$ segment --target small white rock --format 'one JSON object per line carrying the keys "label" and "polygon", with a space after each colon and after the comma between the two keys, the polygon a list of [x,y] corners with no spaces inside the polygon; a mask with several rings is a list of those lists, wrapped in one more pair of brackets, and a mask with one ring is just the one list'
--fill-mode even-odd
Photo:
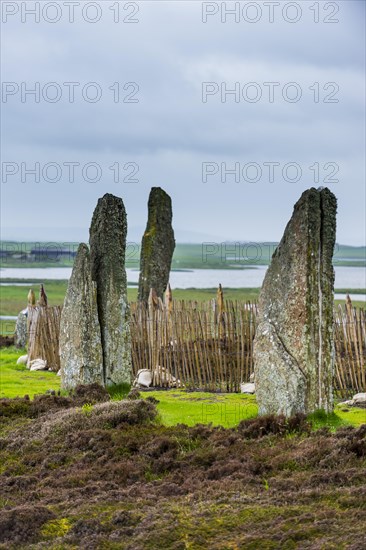
{"label": "small white rock", "polygon": [[156,367],[153,371],[148,369],[140,369],[138,372],[133,384],[134,387],[150,387],[151,385],[166,384],[170,387],[181,387],[182,385],[179,379],[175,378],[168,370],[162,367]]}
{"label": "small white rock", "polygon": [[178,379],[171,374],[168,369],[159,366],[154,369],[153,374],[153,379],[155,384],[158,384],[159,381],[164,384],[167,383],[169,388],[170,387],[181,387],[182,385],[179,379]]}
{"label": "small white rock", "polygon": [[44,360],[40,358],[36,358],[38,359],[33,360],[28,363],[28,368],[32,371],[44,370],[48,370],[47,365],[47,361]]}
{"label": "small white rock", "polygon": [[253,383],[241,383],[240,385],[241,393],[254,394],[255,392],[255,384]]}
{"label": "small white rock", "polygon": [[134,387],[141,386],[145,387],[149,387],[152,383],[153,378],[153,374],[151,370],[147,369],[140,369],[138,372],[133,384]]}
{"label": "small white rock", "polygon": [[343,405],[354,405],[366,402],[366,393],[357,393],[359,394],[355,394],[351,400],[347,400],[341,403]]}
{"label": "small white rock", "polygon": [[366,401],[366,393],[359,393],[355,395],[354,395],[352,399],[353,404],[361,403],[365,403]]}

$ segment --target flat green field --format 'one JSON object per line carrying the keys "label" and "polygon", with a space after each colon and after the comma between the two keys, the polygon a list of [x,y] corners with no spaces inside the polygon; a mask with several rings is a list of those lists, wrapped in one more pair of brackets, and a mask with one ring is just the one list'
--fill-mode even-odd
{"label": "flat green field", "polygon": [[[32,288],[38,298],[39,287],[38,283],[28,287],[12,285],[6,286],[0,286],[0,316],[17,316],[20,311],[26,307],[27,303],[27,295],[30,288]],[[217,289],[178,289],[174,290],[173,295],[174,299],[179,300],[192,300],[200,302],[216,298],[217,293]],[[67,287],[67,281],[44,280],[44,284],[48,298],[49,305],[62,305]],[[246,301],[253,301],[257,300],[259,292],[259,288],[246,288],[244,289],[225,289],[224,295],[226,299]],[[15,320],[0,320],[0,335],[14,335],[15,325]],[[130,302],[137,301],[137,287],[132,288],[128,288],[128,298]]]}
{"label": "flat green field", "polygon": [[[39,284],[32,285],[28,287],[12,285],[7,286],[0,286],[0,315],[16,315],[27,306],[27,297],[29,289],[33,289],[37,298],[39,291]],[[177,289],[173,291],[173,299],[180,299],[202,301],[208,300],[216,297],[217,289]],[[59,305],[63,303],[67,287],[67,281],[57,281],[45,280],[44,284],[48,299],[49,305]],[[225,298],[235,300],[256,300],[259,293],[259,288],[246,288],[244,289],[225,289]],[[137,287],[132,288],[128,288],[128,297],[129,301],[136,301],[137,297]]]}
{"label": "flat green field", "polygon": [[[27,295],[30,287],[33,289],[37,298],[39,291],[39,285],[38,283],[28,287],[12,285],[6,286],[0,286],[0,315],[5,316],[16,316],[27,304]],[[213,288],[202,289],[191,288],[187,289],[175,289],[173,292],[173,299],[177,299],[192,300],[200,302],[216,298],[217,293],[217,289]],[[67,281],[44,280],[44,283],[48,298],[49,305],[62,305],[67,287]],[[257,301],[259,294],[260,288],[234,288],[224,289],[224,299],[246,301]],[[365,289],[336,289],[336,292],[344,294],[348,293],[364,295],[366,291]],[[137,287],[128,288],[128,298],[130,302],[136,301],[137,297]],[[365,302],[359,301],[353,301],[353,304],[358,307],[365,307]],[[345,300],[336,300],[334,304],[343,304]],[[7,321],[4,325],[11,326],[12,322]]]}
{"label": "flat green field", "polygon": [[[268,265],[277,244],[273,242],[251,243],[238,243],[223,243],[177,244],[172,261],[172,269],[230,269],[234,267],[244,268],[252,264],[263,265]],[[24,279],[5,279],[1,280],[10,286],[0,285],[0,316],[17,316],[19,312],[26,307],[29,287],[12,285],[11,283],[24,282]],[[336,244],[334,258],[334,265],[351,266],[366,266],[366,247],[353,247]],[[71,267],[73,263],[72,259],[37,261],[13,257],[9,257],[2,260],[1,267],[17,267],[21,268],[34,267]],[[50,305],[62,305],[67,287],[67,281],[43,280],[36,282],[32,287],[37,297],[41,281],[45,284]],[[208,300],[216,297],[216,288],[199,289],[195,288],[173,290],[173,298],[200,301]],[[32,248],[45,249],[49,246],[51,251],[55,244],[61,248],[61,243],[21,243],[1,241],[0,246],[2,250],[25,252],[29,253]],[[260,288],[238,288],[224,289],[225,299],[247,301],[253,301],[257,300]],[[126,254],[126,267],[139,268],[139,246],[131,242],[127,247]],[[0,320],[0,335],[11,335],[14,331],[14,320]],[[336,293],[366,294],[366,289],[351,289],[337,289]],[[128,289],[128,301],[135,301],[137,297],[137,286]],[[77,250],[77,243],[62,243],[70,250]],[[353,304],[357,307],[365,307],[365,302],[354,300]],[[335,305],[343,304],[344,301],[336,300]]]}
{"label": "flat green field", "polygon": [[[0,315],[14,316],[27,306],[27,297],[29,289],[33,289],[37,299],[39,292],[39,284],[36,284],[28,286],[18,286],[14,285],[4,286],[0,286]],[[67,287],[67,281],[62,280],[60,281],[44,281],[46,291],[48,298],[48,302],[50,306],[63,304],[64,299]]]}

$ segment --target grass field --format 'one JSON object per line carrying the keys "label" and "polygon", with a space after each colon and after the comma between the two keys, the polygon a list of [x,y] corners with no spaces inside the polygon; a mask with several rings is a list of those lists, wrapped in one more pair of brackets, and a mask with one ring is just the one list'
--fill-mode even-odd
{"label": "grass field", "polygon": [[[29,289],[33,289],[38,300],[39,288],[39,284],[35,284],[28,286],[0,286],[0,315],[16,315],[27,306],[27,297]],[[45,281],[45,288],[47,293],[49,306],[64,304],[63,303],[67,287],[67,281],[60,280],[62,281]]]}
{"label": "grass field", "polygon": [[[37,298],[39,291],[39,283],[28,287],[11,285],[7,286],[0,286],[0,315],[16,315],[27,306],[27,295],[30,288],[34,289]],[[173,295],[174,299],[181,299],[203,301],[216,298],[217,289],[178,289],[174,290]],[[48,298],[49,305],[59,305],[63,303],[67,287],[67,281],[55,281],[45,280],[44,284]],[[245,289],[225,289],[225,298],[236,300],[253,300],[257,299],[259,292],[259,288],[249,288]],[[128,301],[136,301],[137,297],[137,287],[128,288]]]}
{"label": "grass field", "polygon": [[[27,304],[27,295],[30,287],[33,289],[37,297],[39,292],[39,283],[27,287],[14,285],[4,286],[0,286],[0,315],[7,316],[16,316]],[[175,289],[173,292],[173,298],[178,300],[183,299],[187,300],[204,301],[216,298],[217,292],[216,288],[199,289],[193,288],[187,289]],[[48,297],[49,305],[62,305],[67,287],[67,281],[44,280],[44,284]],[[228,289],[224,288],[224,299],[246,301],[254,301],[258,299],[260,288],[232,288]],[[366,289],[336,289],[336,293],[366,294]],[[136,301],[137,297],[137,287],[128,288],[128,301]],[[3,322],[3,335],[6,327],[11,328],[15,323],[11,321]],[[365,302],[353,300],[353,304],[357,307],[365,307]],[[344,303],[344,300],[335,300],[336,305]]]}
{"label": "grass field", "polygon": [[[0,286],[0,315],[5,316],[17,316],[19,312],[25,308],[27,304],[27,295],[30,288],[32,288],[38,297],[39,285],[38,283],[28,287],[11,285],[7,286]],[[217,289],[176,289],[173,293],[174,299],[180,300],[180,299],[200,301],[204,301],[216,298],[217,293]],[[48,298],[49,305],[62,305],[67,287],[67,281],[51,281],[45,280],[44,283]],[[232,300],[254,301],[258,298],[259,292],[259,288],[248,288],[244,289],[225,289],[225,298]],[[14,334],[15,326],[15,320],[0,320],[0,334],[10,336]],[[128,288],[128,300],[132,302],[137,300],[137,287],[132,288]]]}
{"label": "grass field", "polygon": [[[258,412],[255,397],[251,395],[241,394],[220,394],[204,392],[188,392],[183,390],[155,391],[141,392],[142,397],[153,397],[159,401],[157,406],[162,423],[167,426],[182,424],[193,426],[200,423],[205,424],[219,425],[228,428],[238,425],[241,420],[256,417]],[[49,390],[53,390],[57,392],[60,388],[60,378],[55,373],[44,371],[31,372],[22,365],[16,365],[16,359],[27,351],[12,348],[0,349],[0,398],[7,397],[23,397],[28,394],[31,399],[36,394],[44,393]],[[357,426],[366,423],[366,409],[351,408],[341,405],[336,408],[335,414],[327,416],[315,415],[312,420],[316,428],[326,425],[335,428],[345,423]],[[112,399],[120,400],[124,398],[129,391],[128,387],[110,389]]]}
{"label": "grass field", "polygon": [[26,350],[18,350],[13,347],[9,348],[0,348],[0,398],[5,397],[22,397],[27,394],[31,399],[36,394],[45,392],[52,389],[57,391],[60,387],[60,378],[54,373],[46,371],[30,371],[23,365],[17,365],[16,361],[19,356],[26,354]]}
{"label": "grass field", "polygon": [[13,320],[0,320],[0,335],[5,336],[13,336],[15,331],[15,321]]}

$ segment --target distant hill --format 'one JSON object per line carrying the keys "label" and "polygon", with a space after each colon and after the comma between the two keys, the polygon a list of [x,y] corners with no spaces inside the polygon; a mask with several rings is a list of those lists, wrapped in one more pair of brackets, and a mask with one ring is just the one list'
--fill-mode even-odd
{"label": "distant hill", "polygon": [[[234,242],[228,241],[224,242],[203,239],[201,243],[177,243],[172,264],[172,269],[228,269],[244,267],[252,265],[268,265],[278,242]],[[0,241],[0,253],[1,267],[67,267],[72,266],[75,254],[78,246],[78,242],[32,242]],[[334,265],[361,267],[366,266],[366,246],[358,247],[336,244],[333,261]],[[127,244],[126,255],[126,266],[139,268],[140,246],[138,242],[129,240]]]}

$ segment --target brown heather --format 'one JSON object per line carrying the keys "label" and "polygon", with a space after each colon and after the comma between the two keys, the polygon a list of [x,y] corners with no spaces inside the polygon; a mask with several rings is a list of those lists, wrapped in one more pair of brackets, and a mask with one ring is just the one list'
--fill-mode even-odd
{"label": "brown heather", "polygon": [[[82,396],[70,398],[66,409],[64,398],[53,396],[40,401],[43,411],[35,410],[30,414],[30,402],[14,400],[14,406],[0,402],[0,413],[19,407],[18,413],[5,417],[0,446],[1,475],[0,548],[95,549],[233,549],[237,548],[254,549],[360,549],[366,546],[366,506],[364,497],[366,472],[366,426],[341,428],[334,434],[324,428],[315,432],[311,430],[304,416],[300,415],[290,418],[270,416],[242,422],[235,430],[201,425],[165,427],[157,423],[155,404],[141,399],[96,403],[84,387]],[[80,399],[78,406],[70,405],[71,399]]]}

